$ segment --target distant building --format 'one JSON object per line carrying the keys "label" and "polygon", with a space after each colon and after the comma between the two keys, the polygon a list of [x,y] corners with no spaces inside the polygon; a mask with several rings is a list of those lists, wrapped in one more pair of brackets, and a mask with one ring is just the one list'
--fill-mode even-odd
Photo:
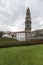
{"label": "distant building", "polygon": [[43,39],[43,29],[37,29],[39,30],[32,31],[32,39]]}
{"label": "distant building", "polygon": [[15,33],[8,31],[4,33],[2,37],[11,38],[17,39],[16,38],[16,33]]}

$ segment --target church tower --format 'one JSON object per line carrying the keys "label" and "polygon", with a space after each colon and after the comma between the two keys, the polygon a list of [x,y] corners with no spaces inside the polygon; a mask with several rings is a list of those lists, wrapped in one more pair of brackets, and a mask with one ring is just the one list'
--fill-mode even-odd
{"label": "church tower", "polygon": [[31,40],[31,19],[30,10],[31,9],[27,8],[26,16],[25,27],[25,40],[27,41]]}

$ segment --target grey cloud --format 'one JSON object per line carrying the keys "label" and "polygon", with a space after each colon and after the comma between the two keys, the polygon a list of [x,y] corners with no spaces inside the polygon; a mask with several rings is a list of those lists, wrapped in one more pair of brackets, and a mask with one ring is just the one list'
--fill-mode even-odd
{"label": "grey cloud", "polygon": [[[24,30],[24,25],[26,24],[24,22],[25,22],[25,17],[26,17],[26,9],[29,6],[30,9],[30,12],[31,12],[31,18],[32,18],[32,30],[38,29],[39,26],[39,23],[43,21],[43,7],[42,6],[43,6],[43,0],[0,0],[0,30],[10,30],[10,31],[16,31],[16,30]],[[41,27],[42,29],[43,27]],[[39,19],[39,18],[41,18]],[[40,20],[41,19],[41,20]]]}

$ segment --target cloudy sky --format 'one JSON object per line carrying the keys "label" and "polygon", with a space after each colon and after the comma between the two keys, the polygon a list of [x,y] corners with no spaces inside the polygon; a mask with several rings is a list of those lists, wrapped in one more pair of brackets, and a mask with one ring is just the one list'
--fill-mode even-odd
{"label": "cloudy sky", "polygon": [[32,26],[32,30],[41,29],[43,29],[43,0],[0,0],[0,31],[3,31],[1,30],[6,31],[20,31],[25,30],[25,24],[26,10],[28,6],[30,8],[31,16]]}

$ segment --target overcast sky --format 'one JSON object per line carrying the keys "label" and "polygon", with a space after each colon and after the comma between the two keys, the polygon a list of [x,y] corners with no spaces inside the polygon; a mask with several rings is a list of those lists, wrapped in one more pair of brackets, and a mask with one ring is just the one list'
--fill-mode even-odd
{"label": "overcast sky", "polygon": [[6,31],[20,31],[25,30],[25,24],[26,10],[28,6],[30,9],[31,15],[32,29],[33,30],[39,29],[43,29],[43,0],[0,0],[0,30],[3,31],[1,30]]}

